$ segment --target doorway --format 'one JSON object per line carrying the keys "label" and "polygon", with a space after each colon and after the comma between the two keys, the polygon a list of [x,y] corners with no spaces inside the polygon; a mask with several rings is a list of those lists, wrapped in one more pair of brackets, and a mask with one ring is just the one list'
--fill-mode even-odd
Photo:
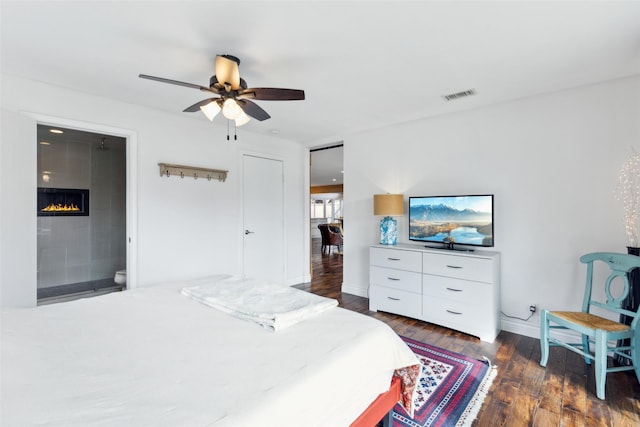
{"label": "doorway", "polygon": [[[323,241],[322,233],[318,225],[323,224],[331,224],[331,228],[344,235],[343,192],[343,177],[344,173],[343,164],[343,143],[335,143],[327,146],[310,149],[310,220],[311,250],[311,259],[331,261],[332,257],[340,257],[338,266],[342,266],[342,245],[326,246],[327,241]],[[313,266],[312,270],[314,275],[318,273],[318,268]],[[315,262],[316,266],[324,264]],[[332,263],[332,270],[336,264]]]}
{"label": "doorway", "polygon": [[109,135],[50,125],[37,124],[37,185],[38,189],[37,218],[37,296],[39,305],[97,295],[126,289],[127,246],[127,140],[123,137]]}

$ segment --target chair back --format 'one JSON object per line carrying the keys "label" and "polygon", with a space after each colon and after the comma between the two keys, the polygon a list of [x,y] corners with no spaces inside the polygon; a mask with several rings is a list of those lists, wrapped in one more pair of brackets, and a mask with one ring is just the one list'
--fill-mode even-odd
{"label": "chair back", "polygon": [[320,231],[322,240],[322,245],[329,245],[330,243],[330,234],[329,225],[325,223],[321,224],[317,224]]}
{"label": "chair back", "polygon": [[[626,298],[630,291],[629,272],[636,268],[640,268],[640,257],[638,256],[620,253],[602,252],[584,254],[580,259],[582,263],[587,264],[587,274],[585,292],[582,310],[584,312],[589,312],[590,307],[594,306],[606,310],[631,317],[632,319],[631,328],[635,329],[639,316],[638,310],[635,312],[622,308],[622,303]],[[594,299],[592,294],[593,286],[593,267],[595,261],[600,261],[605,263],[609,266],[610,271],[604,283],[604,289],[606,297],[606,302],[598,301]],[[618,295],[614,295],[612,291],[613,282],[617,279],[621,279],[623,283],[623,287],[622,292]]]}
{"label": "chair back", "polygon": [[325,223],[317,225],[320,230],[322,238],[322,245],[328,245],[341,246],[343,243],[343,237],[342,237],[340,224],[336,223]]}
{"label": "chair back", "polygon": [[330,232],[335,233],[342,235],[342,228],[340,223],[329,223],[327,224],[330,231]]}

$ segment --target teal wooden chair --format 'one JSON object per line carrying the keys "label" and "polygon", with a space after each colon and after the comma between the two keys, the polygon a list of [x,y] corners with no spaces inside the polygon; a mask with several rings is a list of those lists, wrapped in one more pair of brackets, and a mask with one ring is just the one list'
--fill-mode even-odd
{"label": "teal wooden chair", "polygon": [[[629,292],[630,286],[627,273],[636,268],[640,268],[640,257],[628,254],[599,252],[583,255],[579,260],[588,266],[583,304],[580,312],[541,310],[541,365],[546,366],[548,359],[550,346],[557,345],[562,346],[583,356],[587,364],[595,361],[596,394],[599,399],[605,399],[605,383],[607,373],[634,370],[639,382],[640,380],[640,330],[639,323],[640,309],[634,312],[621,308],[621,304]],[[603,284],[606,302],[594,300],[594,295],[602,295],[594,285],[594,264],[598,260],[610,265],[610,273]],[[552,329],[561,329],[573,331],[581,335],[582,341],[578,343],[565,342],[549,335]],[[598,314],[611,313],[618,319],[621,313],[632,319],[630,326],[590,313],[591,309],[597,307]],[[607,358],[608,351],[631,361],[631,365],[614,366],[608,367]],[[593,353],[589,346],[593,345]]]}

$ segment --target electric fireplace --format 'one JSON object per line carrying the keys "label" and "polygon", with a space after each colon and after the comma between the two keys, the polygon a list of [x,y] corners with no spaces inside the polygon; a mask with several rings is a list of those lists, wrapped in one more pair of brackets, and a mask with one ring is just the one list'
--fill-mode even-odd
{"label": "electric fireplace", "polygon": [[89,190],[79,189],[45,188],[38,186],[37,201],[37,216],[89,216]]}

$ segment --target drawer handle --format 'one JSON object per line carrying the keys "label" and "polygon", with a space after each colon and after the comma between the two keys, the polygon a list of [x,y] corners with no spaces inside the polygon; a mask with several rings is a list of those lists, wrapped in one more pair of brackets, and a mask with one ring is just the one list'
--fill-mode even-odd
{"label": "drawer handle", "polygon": [[446,311],[449,313],[457,315],[461,315],[464,313],[458,312],[457,312],[450,310],[447,309]]}
{"label": "drawer handle", "polygon": [[388,280],[397,281],[401,280],[399,278],[389,277],[388,276]]}
{"label": "drawer handle", "polygon": [[447,287],[446,289],[450,291],[458,292],[462,292],[464,290],[460,289],[456,289]]}
{"label": "drawer handle", "polygon": [[463,267],[461,266],[447,265],[448,268],[457,269],[462,269]]}
{"label": "drawer handle", "polygon": [[386,297],[389,299],[395,301],[400,301],[400,299],[398,298],[390,297]]}
{"label": "drawer handle", "polygon": [[401,259],[397,258],[388,257],[387,259],[391,261],[401,261],[399,260]]}

